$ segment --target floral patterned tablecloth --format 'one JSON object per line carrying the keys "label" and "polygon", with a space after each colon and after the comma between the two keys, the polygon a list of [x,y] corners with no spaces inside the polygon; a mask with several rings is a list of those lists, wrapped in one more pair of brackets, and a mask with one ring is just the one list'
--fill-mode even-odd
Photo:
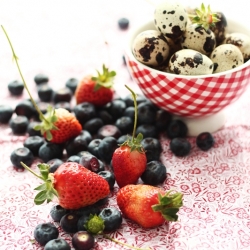
{"label": "floral patterned tablecloth", "polygon": [[[250,101],[250,89],[248,89],[238,101],[226,109],[227,121],[224,127],[214,133],[216,142],[214,147],[207,152],[201,152],[195,145],[195,138],[189,138],[192,145],[192,150],[190,155],[184,158],[175,157],[169,150],[169,140],[162,135],[161,140],[163,150],[161,159],[167,168],[168,176],[162,186],[165,190],[175,189],[184,193],[184,205],[179,212],[179,221],[169,223],[154,229],[146,230],[132,222],[124,219],[121,228],[115,232],[111,236],[129,244],[143,248],[149,247],[153,250],[215,250],[219,249],[232,250],[245,250],[250,249],[250,117],[249,113]],[[117,25],[117,20],[122,17],[128,17],[130,21],[130,27],[136,25],[139,19],[152,15],[152,6],[150,1],[119,1],[115,0],[83,1],[0,1],[0,17],[1,23],[8,32],[20,61],[20,65],[26,80],[36,99],[36,87],[33,80],[36,73],[44,73],[49,76],[51,85],[56,89],[62,87],[69,78],[74,77],[79,79],[88,73],[92,73],[104,63],[117,72],[115,87],[117,94],[123,96],[128,93],[123,84],[127,84],[139,94],[139,89],[131,79],[122,59],[128,30],[124,31],[120,30]],[[50,208],[54,204],[46,204],[39,206],[34,205],[33,199],[35,195],[34,187],[38,184],[38,180],[26,171],[16,171],[13,167],[9,158],[12,151],[22,145],[27,135],[19,136],[13,135],[9,126],[0,124],[0,249],[40,250],[44,248],[30,242],[33,238],[33,230],[37,224],[52,221],[49,215]],[[20,100],[28,97],[25,91],[21,97],[15,98],[10,95],[7,88],[7,83],[20,78],[15,66],[11,59],[11,52],[4,35],[0,31],[0,104],[10,104],[13,108]],[[109,249],[128,249],[100,237],[98,237],[94,250]],[[118,189],[116,185],[108,202],[108,206],[117,206],[115,196]],[[60,236],[70,241],[71,237],[60,230]],[[31,166],[35,170],[38,159]]]}

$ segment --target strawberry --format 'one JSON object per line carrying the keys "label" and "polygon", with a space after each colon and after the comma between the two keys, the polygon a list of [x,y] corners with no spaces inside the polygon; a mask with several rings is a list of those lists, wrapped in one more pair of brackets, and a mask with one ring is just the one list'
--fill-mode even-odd
{"label": "strawberry", "polygon": [[131,92],[134,101],[135,111],[134,127],[133,132],[131,139],[127,139],[123,144],[114,151],[112,158],[112,165],[116,181],[119,187],[122,187],[128,184],[135,184],[146,168],[147,160],[146,154],[141,144],[142,138],[143,140],[143,136],[140,132],[135,139],[135,135],[137,120],[137,108],[136,97],[134,93],[130,88],[125,85]]}
{"label": "strawberry", "polygon": [[17,55],[16,55],[11,42],[3,26],[1,26],[6,36],[11,48],[14,60],[15,60],[17,67],[23,82],[25,88],[29,96],[31,101],[39,115],[40,121],[41,119],[41,123],[33,129],[40,130],[42,135],[48,140],[54,143],[63,143],[73,137],[79,135],[82,129],[82,126],[72,113],[69,112],[65,109],[61,108],[54,110],[50,105],[48,108],[48,112],[44,115],[38,107],[31,94],[29,90],[20,68]]}
{"label": "strawberry", "polygon": [[86,76],[80,81],[76,89],[75,93],[76,103],[78,104],[84,102],[89,102],[97,106],[102,106],[106,104],[112,100],[114,92],[112,86],[113,88],[113,79],[116,74],[115,71],[109,71],[103,64],[103,72],[101,73],[97,70],[98,76],[96,77]]}
{"label": "strawberry", "polygon": [[141,184],[136,185],[128,185],[120,189],[117,194],[117,203],[121,211],[125,217],[137,223],[145,228],[151,228],[156,227],[162,225],[166,221],[177,221],[178,217],[177,213],[182,205],[182,199],[183,195],[181,193],[170,191],[166,192],[160,188],[149,185]]}
{"label": "strawberry", "polygon": [[109,185],[107,181],[102,177],[77,163],[73,162],[65,162],[53,173],[49,173],[49,165],[43,163],[38,165],[41,175],[36,174],[36,173],[23,163],[21,163],[23,167],[32,173],[39,178],[45,182],[38,187],[34,189],[40,191],[36,196],[34,201],[36,205],[40,205],[46,201],[49,202],[56,196],[58,197],[58,202],[60,206],[66,209],[76,209],[90,205],[91,205],[104,198],[107,197],[110,192]]}

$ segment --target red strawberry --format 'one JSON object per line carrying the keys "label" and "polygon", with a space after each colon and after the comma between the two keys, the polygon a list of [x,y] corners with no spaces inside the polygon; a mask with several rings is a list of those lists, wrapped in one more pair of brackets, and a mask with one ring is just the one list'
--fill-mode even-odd
{"label": "red strawberry", "polygon": [[166,192],[160,188],[148,185],[139,184],[137,185],[128,185],[120,189],[117,194],[117,203],[121,211],[125,217],[132,220],[140,225],[145,228],[151,228],[156,227],[162,225],[166,221],[177,221],[178,217],[177,213],[182,205],[182,199],[183,195],[181,193],[170,191]]}
{"label": "red strawberry", "polygon": [[5,29],[1,26],[6,36],[11,48],[13,55],[15,61],[19,72],[23,82],[25,88],[29,96],[31,101],[39,115],[40,121],[41,119],[41,124],[35,127],[36,130],[40,130],[42,135],[48,140],[54,143],[63,143],[75,136],[79,135],[82,129],[81,125],[75,117],[74,115],[69,112],[65,109],[61,108],[55,110],[51,107],[48,108],[48,112],[44,115],[38,107],[31,94],[29,90],[18,63],[18,58],[15,53],[13,47]]}
{"label": "red strawberry", "polygon": [[22,163],[21,163],[23,167],[31,172],[39,178],[46,182],[39,186],[35,189],[40,191],[35,198],[35,204],[40,205],[46,201],[48,202],[52,201],[53,197],[57,195],[58,199],[59,205],[66,209],[76,209],[90,205],[91,205],[104,198],[107,197],[110,192],[109,185],[105,179],[99,175],[91,171],[77,163],[73,162],[66,162],[61,165],[55,172],[55,174],[49,173],[49,165],[45,164],[37,164],[41,174],[40,176],[33,172],[29,167]]}
{"label": "red strawberry", "polygon": [[80,81],[76,89],[75,93],[76,103],[78,104],[84,102],[89,102],[97,106],[102,106],[106,104],[112,100],[114,92],[113,91],[113,79],[116,74],[114,71],[109,72],[108,68],[106,68],[104,64],[103,66],[103,70],[102,74],[98,71],[97,70],[98,76],[96,77],[86,76]]}
{"label": "red strawberry", "polygon": [[141,144],[142,138],[143,140],[143,136],[140,132],[135,139],[135,134],[137,119],[137,108],[136,97],[134,93],[131,89],[126,86],[131,92],[133,97],[135,109],[135,114],[134,127],[133,131],[132,138],[127,140],[118,148],[114,152],[112,158],[112,165],[116,181],[119,187],[122,187],[128,184],[135,184],[146,168],[147,160],[145,152]]}

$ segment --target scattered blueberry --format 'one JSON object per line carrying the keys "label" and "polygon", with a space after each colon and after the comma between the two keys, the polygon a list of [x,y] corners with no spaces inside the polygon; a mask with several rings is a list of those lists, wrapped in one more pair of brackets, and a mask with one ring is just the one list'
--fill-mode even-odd
{"label": "scattered blueberry", "polygon": [[12,116],[14,112],[13,108],[11,106],[5,105],[0,105],[0,123],[8,123]]}
{"label": "scattered blueberry", "polygon": [[124,116],[130,117],[133,122],[134,122],[135,114],[135,108],[132,106],[130,106],[126,108],[123,115]]}
{"label": "scattered blueberry", "polygon": [[160,109],[158,111],[157,109],[156,115],[156,119],[155,123],[157,131],[161,132],[166,130],[172,119],[172,114],[171,114],[168,112],[164,110]]}
{"label": "scattered blueberry", "polygon": [[77,223],[77,227],[78,231],[86,231],[87,229],[85,226],[87,222],[89,219],[89,215],[85,214],[86,215],[82,215],[79,219]]}
{"label": "scattered blueberry", "polygon": [[28,148],[32,152],[34,156],[37,156],[38,154],[39,149],[45,142],[44,138],[40,136],[29,136],[24,142],[24,144],[23,142],[24,147]]}
{"label": "scattered blueberry", "polygon": [[66,87],[70,89],[73,94],[74,94],[76,89],[79,82],[79,80],[75,78],[71,78],[67,80],[65,84]]}
{"label": "scattered blueberry", "polygon": [[141,142],[142,147],[145,149],[147,158],[147,162],[153,161],[154,160],[158,160],[160,159],[160,155],[162,151],[162,149],[160,141],[156,138],[150,137],[146,137],[148,138],[144,138]]}
{"label": "scattered blueberry", "polygon": [[129,24],[129,20],[126,18],[120,18],[118,21],[118,25],[120,29],[124,30],[128,28]]}
{"label": "scattered blueberry", "polygon": [[76,155],[72,155],[65,161],[70,162],[74,162],[79,163],[80,159],[80,156]]}
{"label": "scattered blueberry", "polygon": [[154,124],[156,119],[156,109],[155,105],[149,102],[143,102],[138,105],[138,125]]}
{"label": "scattered blueberry", "polygon": [[90,153],[86,153],[86,154],[80,157],[79,164],[83,166],[93,172],[97,172],[96,173],[100,171],[100,166],[99,159],[95,156]]}
{"label": "scattered blueberry", "polygon": [[53,93],[52,100],[54,103],[63,102],[70,102],[72,97],[72,92],[69,88],[65,87],[58,90],[55,90]]}
{"label": "scattered blueberry", "polygon": [[46,83],[48,83],[49,79],[50,78],[46,75],[41,73],[36,75],[35,74],[34,81],[37,85],[38,85]]}
{"label": "scattered blueberry", "polygon": [[132,137],[131,135],[124,135],[120,136],[117,140],[117,144],[120,145],[122,144],[129,139],[133,138]]}
{"label": "scattered blueberry", "polygon": [[102,139],[106,137],[111,137],[118,138],[120,137],[122,133],[121,132],[118,128],[118,127],[112,124],[108,124],[103,126],[98,130],[97,135],[98,138]]}
{"label": "scattered blueberry", "polygon": [[114,152],[118,147],[117,141],[114,137],[108,136],[110,137],[105,137],[100,143],[98,148],[98,152],[100,159],[107,163],[111,162],[112,156]]}
{"label": "scattered blueberry", "polygon": [[97,112],[97,117],[99,117],[103,122],[103,124],[112,124],[114,121],[113,117],[111,116],[107,110],[103,109],[99,110]]}
{"label": "scattered blueberry", "polygon": [[142,124],[138,126],[136,130],[136,134],[137,136],[140,132],[142,134],[144,138],[151,137],[156,138],[158,134],[157,133],[156,127],[154,125],[150,124]]}
{"label": "scattered blueberry", "polygon": [[25,116],[29,119],[35,114],[35,110],[33,105],[30,101],[26,100],[20,102],[16,105],[15,109],[15,113],[20,116]]}
{"label": "scattered blueberry", "polygon": [[201,150],[205,151],[209,150],[213,146],[215,142],[214,138],[211,133],[207,132],[202,132],[204,133],[200,133],[196,138],[196,144]]}
{"label": "scattered blueberry", "polygon": [[59,234],[59,232],[57,228],[51,223],[44,223],[37,225],[34,230],[34,237],[37,242],[41,245],[44,246],[45,244],[51,240],[58,238]]}
{"label": "scattered blueberry", "polygon": [[16,80],[11,82],[8,84],[8,89],[11,94],[15,96],[20,96],[23,92],[24,86],[23,82],[19,81],[20,80]]}
{"label": "scattered blueberry", "polygon": [[100,208],[98,206],[94,205],[88,205],[90,206],[86,206],[75,210],[70,211],[74,213],[79,217],[85,216],[89,217],[91,213],[92,214],[94,214],[92,215],[97,214],[97,216],[100,212]]}
{"label": "scattered blueberry", "polygon": [[191,145],[187,138],[175,137],[177,138],[173,138],[170,142],[170,149],[174,155],[182,157],[183,156],[185,156],[189,154],[191,149]]}
{"label": "scattered blueberry", "polygon": [[61,159],[63,154],[63,149],[62,145],[49,142],[46,142],[39,148],[38,155],[43,161],[43,162],[47,162],[52,159],[57,158]]}
{"label": "scattered blueberry", "polygon": [[[128,95],[123,98],[123,99],[125,102],[127,107],[134,107],[134,101],[131,94],[128,94]],[[144,95],[138,94],[136,95],[136,99],[137,105],[138,105],[142,103],[147,101],[146,97]]]}
{"label": "scattered blueberry", "polygon": [[116,230],[121,226],[122,220],[122,216],[120,210],[116,209],[118,208],[111,207],[107,207],[100,211],[99,217],[103,219],[104,221],[105,229],[103,230],[108,231],[112,231]]}
{"label": "scattered blueberry", "polygon": [[[37,106],[40,110],[42,114],[43,112],[43,114],[47,113],[48,108],[50,105],[50,103],[46,102],[42,102],[40,101],[36,103]],[[35,110],[34,119],[35,119],[39,121],[40,121],[38,112],[36,111]]]}
{"label": "scattered blueberry", "polygon": [[92,154],[96,156],[98,159],[99,157],[99,152],[98,154],[99,149],[98,149],[100,144],[102,140],[103,139],[94,139],[90,141],[88,145],[88,151]]}
{"label": "scattered blueberry", "polygon": [[112,190],[114,186],[115,182],[115,177],[113,173],[113,172],[107,170],[104,170],[99,172],[98,171],[98,175],[102,176],[108,183],[110,188],[110,190]]}
{"label": "scattered blueberry", "polygon": [[131,117],[125,116],[121,116],[123,117],[118,118],[115,123],[115,126],[117,126],[119,130],[120,130],[122,134],[127,134],[132,132],[133,128],[133,123],[134,125],[133,119],[129,118]]}
{"label": "scattered blueberry", "polygon": [[60,225],[65,232],[68,233],[76,233],[78,230],[77,225],[78,219],[79,221],[79,216],[74,213],[70,212],[72,213],[68,213],[63,216],[60,221]]}
{"label": "scattered blueberry", "polygon": [[106,109],[113,118],[115,120],[122,116],[122,115],[124,112],[126,108],[126,104],[124,100],[120,99],[115,99],[113,100],[107,104],[106,105],[105,107]]}
{"label": "scattered blueberry", "polygon": [[144,172],[141,176],[142,181],[146,184],[156,186],[162,183],[166,178],[166,168],[161,162],[156,160],[157,161],[152,161],[148,162],[146,166],[146,170]]}
{"label": "scattered blueberry", "polygon": [[61,238],[57,238],[59,239],[55,239],[51,240],[45,245],[44,250],[71,250],[71,248],[69,244],[63,239]]}
{"label": "scattered blueberry", "polygon": [[73,112],[74,112],[76,117],[81,124],[82,126],[89,120],[96,117],[96,110],[94,105],[88,102],[84,102],[77,105],[73,108]]}
{"label": "scattered blueberry", "polygon": [[93,248],[95,243],[95,241],[94,236],[86,231],[80,231],[76,233],[75,233],[72,238],[72,243],[73,247],[77,250],[89,250]]}
{"label": "scattered blueberry", "polygon": [[38,97],[39,97],[41,101],[46,102],[50,102],[52,99],[53,94],[53,90],[48,84],[45,84],[41,85],[38,89],[37,94],[38,92]]}
{"label": "scattered blueberry", "polygon": [[9,122],[9,125],[12,130],[13,134],[24,134],[26,132],[29,122],[28,118],[25,116],[15,116],[17,117],[12,117]]}
{"label": "scattered blueberry", "polygon": [[73,138],[66,143],[65,148],[68,156],[75,155],[77,155],[79,152],[87,150],[88,144],[88,142],[85,135],[83,134],[81,134]]}
{"label": "scattered blueberry", "polygon": [[172,139],[178,137],[186,137],[187,135],[188,130],[186,124],[180,120],[172,120],[167,127],[166,132],[168,138]]}
{"label": "scattered blueberry", "polygon": [[54,173],[58,168],[58,167],[64,163],[61,159],[57,158],[53,158],[55,159],[52,159],[48,161],[47,162],[48,165],[50,166],[49,171],[50,173]]}
{"label": "scattered blueberry", "polygon": [[72,111],[71,107],[70,102],[60,101],[62,102],[55,103],[54,107],[56,108],[54,109],[63,108],[70,112]]}
{"label": "scattered blueberry", "polygon": [[27,129],[27,131],[26,131],[29,135],[30,136],[41,136],[41,134],[40,130],[33,129],[37,126],[41,124],[40,123],[39,121],[32,121],[30,122],[29,123]]}
{"label": "scattered blueberry", "polygon": [[55,205],[51,208],[50,213],[50,215],[52,219],[56,222],[60,222],[61,218],[68,213],[70,212],[68,210],[64,208],[59,205]]}
{"label": "scattered blueberry", "polygon": [[93,118],[89,120],[84,124],[84,128],[92,134],[92,135],[97,133],[97,132],[104,124],[101,118],[96,117],[94,118]]}
{"label": "scattered blueberry", "polygon": [[13,165],[18,168],[23,169],[23,167],[20,162],[22,162],[27,165],[29,166],[33,162],[34,158],[34,156],[30,150],[28,148],[24,147],[20,147],[11,152],[10,159]]}

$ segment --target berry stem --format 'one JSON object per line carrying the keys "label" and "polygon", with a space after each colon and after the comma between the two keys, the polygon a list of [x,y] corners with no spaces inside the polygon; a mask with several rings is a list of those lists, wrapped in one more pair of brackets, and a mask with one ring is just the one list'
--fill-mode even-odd
{"label": "berry stem", "polygon": [[132,91],[134,90],[130,89],[127,85],[124,86],[131,92],[134,103],[135,112],[134,117],[134,124],[132,136],[132,142],[134,141],[136,129],[137,123],[137,114],[138,116],[137,111],[137,107],[136,94]]}
{"label": "berry stem", "polygon": [[34,175],[38,178],[42,180],[44,180],[42,177],[32,170],[32,169],[22,162],[20,162],[23,167]]}
{"label": "berry stem", "polygon": [[39,114],[39,115],[42,119],[43,120],[48,123],[47,119],[46,119],[41,111],[38,107],[31,94],[29,90],[25,80],[24,78],[18,62],[18,58],[16,54],[15,53],[13,46],[7,33],[4,27],[3,26],[2,24],[1,27],[6,37],[11,48],[12,54],[13,54],[13,58],[15,61],[17,67],[25,88],[30,98],[32,103]]}

